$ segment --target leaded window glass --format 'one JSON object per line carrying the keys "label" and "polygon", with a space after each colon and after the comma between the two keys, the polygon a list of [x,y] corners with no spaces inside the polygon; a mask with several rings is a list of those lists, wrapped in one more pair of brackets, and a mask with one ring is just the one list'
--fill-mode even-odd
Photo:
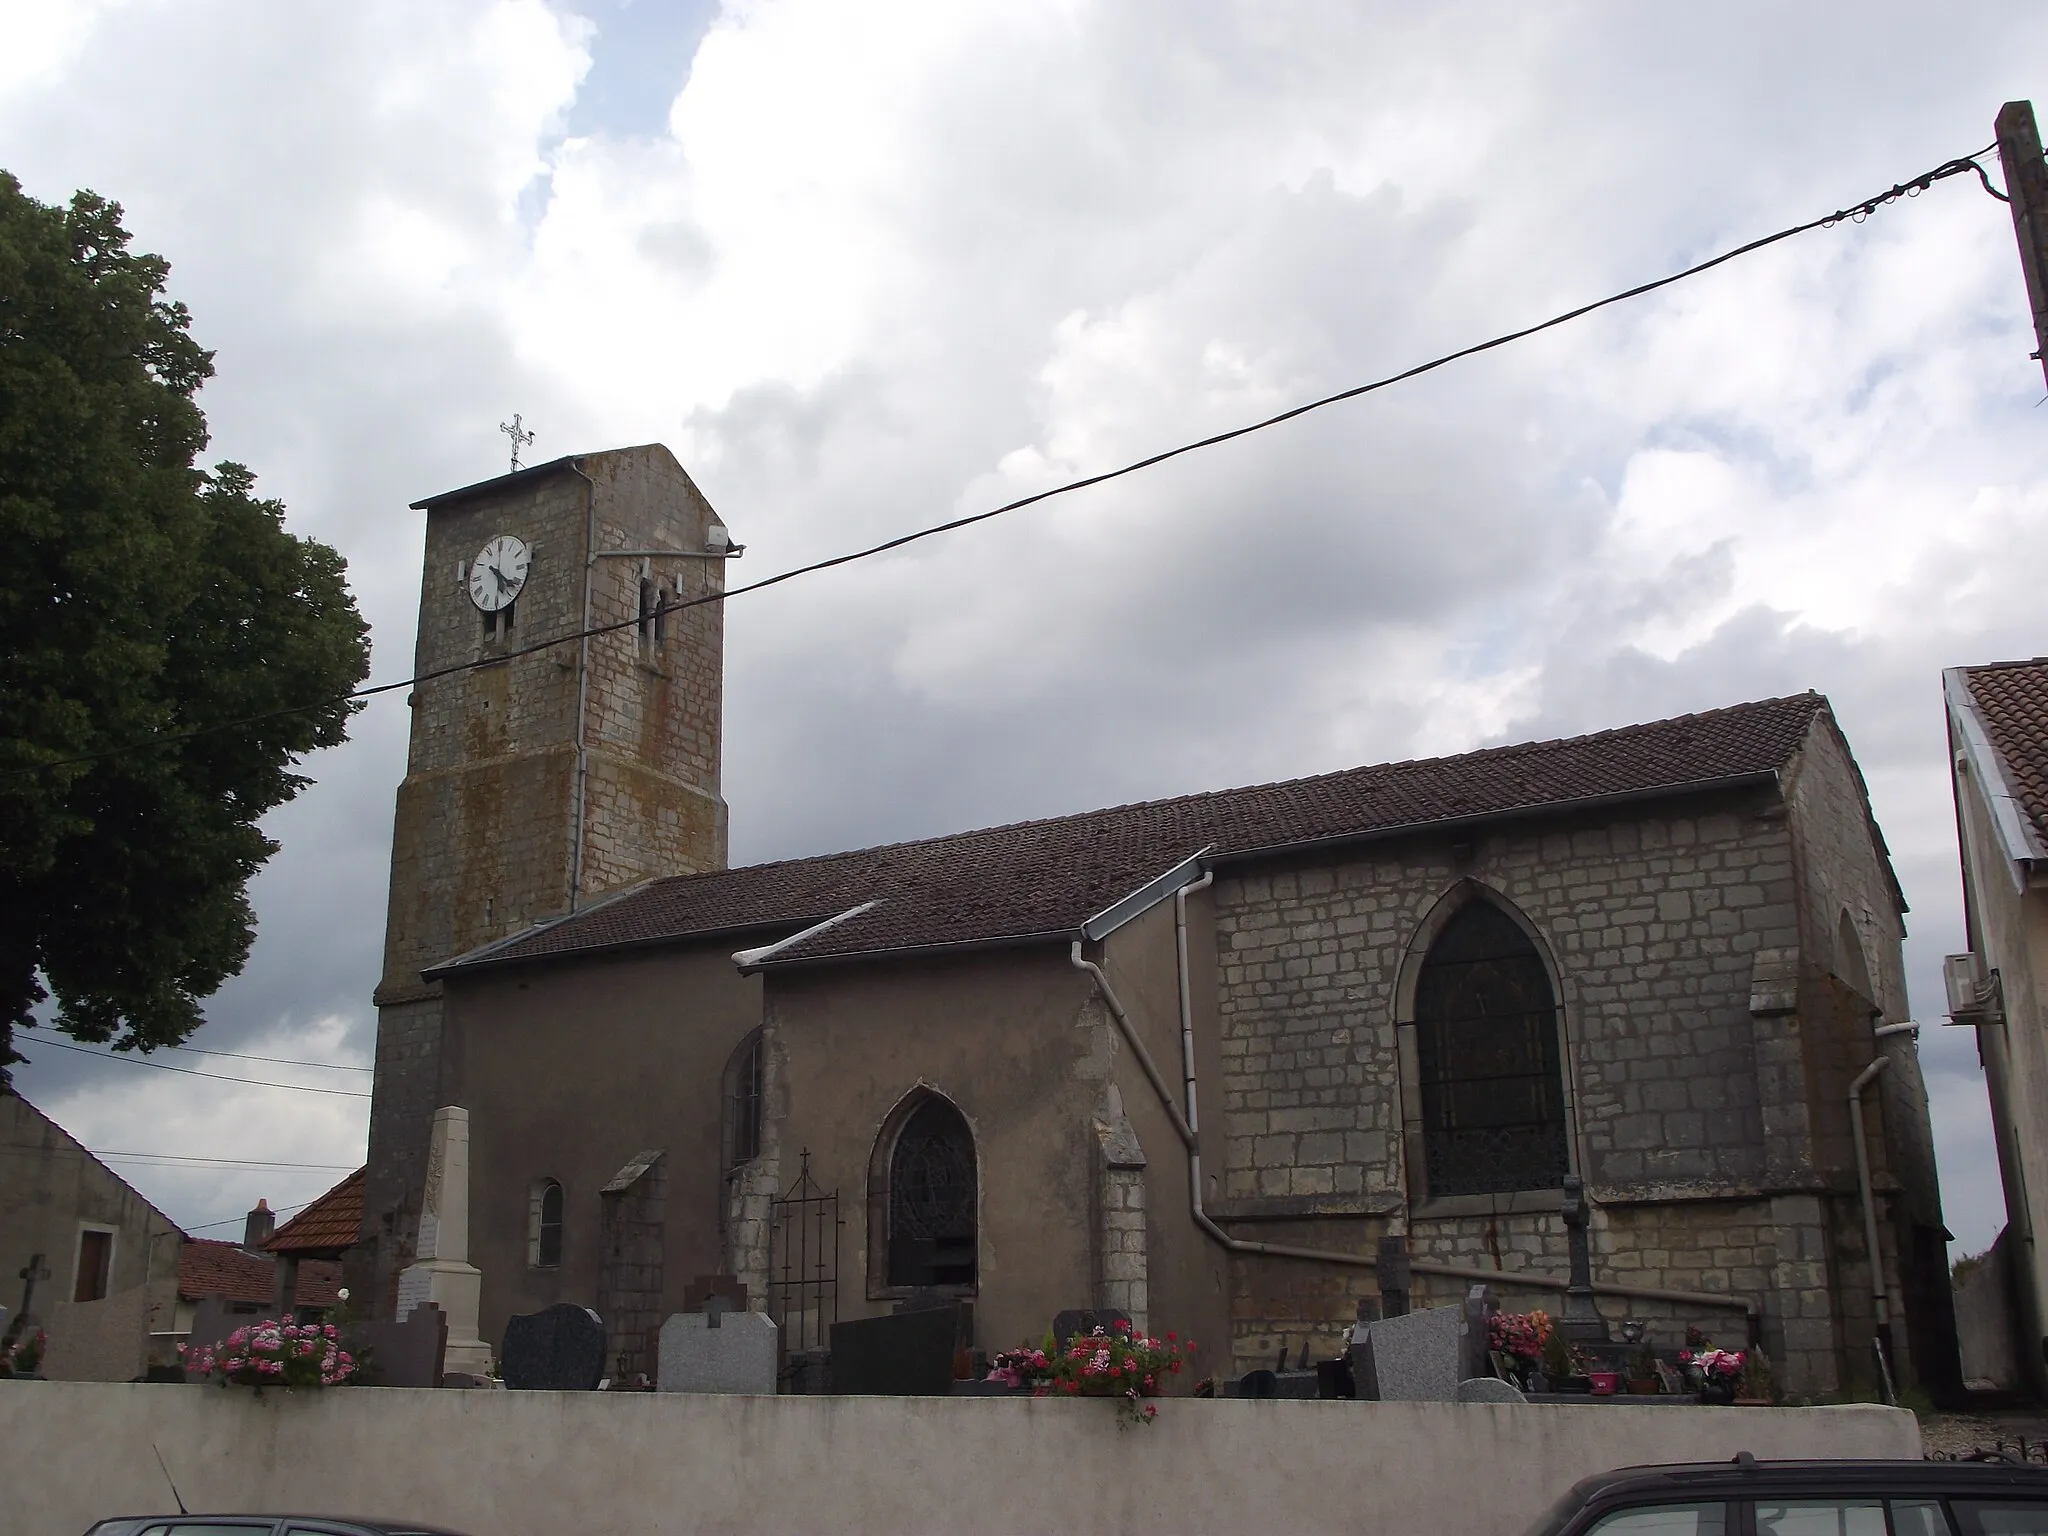
{"label": "leaded window glass", "polygon": [[930,1096],[912,1112],[899,1133],[891,1153],[889,1171],[889,1284],[914,1286],[973,1286],[977,1275],[976,1164],[971,1131],[957,1110],[942,1098]]}
{"label": "leaded window glass", "polygon": [[1532,941],[1507,914],[1486,900],[1472,900],[1452,917],[1428,952],[1418,979],[1415,1012],[1420,1069],[1427,1188],[1430,1195],[1481,1194],[1560,1187],[1569,1168],[1556,1001],[1546,968]]}

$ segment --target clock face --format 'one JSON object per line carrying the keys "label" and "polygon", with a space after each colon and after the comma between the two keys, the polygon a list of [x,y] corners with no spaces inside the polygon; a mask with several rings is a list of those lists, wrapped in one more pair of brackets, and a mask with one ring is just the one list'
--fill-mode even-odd
{"label": "clock face", "polygon": [[485,544],[476,556],[469,574],[468,589],[475,606],[485,612],[494,612],[509,606],[517,597],[526,580],[532,553],[523,541],[511,535],[500,535]]}

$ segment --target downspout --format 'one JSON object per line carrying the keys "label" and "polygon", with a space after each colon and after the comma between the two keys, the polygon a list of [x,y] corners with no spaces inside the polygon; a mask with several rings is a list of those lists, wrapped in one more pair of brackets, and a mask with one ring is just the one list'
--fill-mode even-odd
{"label": "downspout", "polygon": [[[1176,942],[1186,1111],[1167,1085],[1100,965],[1085,959],[1081,940],[1072,942],[1071,964],[1091,977],[1095,987],[1160,1100],[1188,1153],[1190,1213],[1197,1227],[1227,1251],[1329,1263],[1360,1268],[1376,1268],[1376,1256],[1237,1238],[1222,1229],[1204,1209],[1197,1132],[1197,1087],[1193,1038],[1192,993],[1188,959],[1185,896],[1213,883],[1213,870],[1175,892]],[[1482,1283],[1510,1283],[1562,1291],[1569,1289],[1569,1277],[1452,1265],[1417,1259],[1410,1262],[1411,1272]],[[1761,1314],[1759,1304],[1751,1298],[1595,1281],[1594,1290],[1600,1294],[1742,1310],[1752,1318]]]}
{"label": "downspout", "polygon": [[[1898,1405],[1886,1344],[1889,1327],[1889,1300],[1885,1282],[1867,1140],[1862,1110],[1862,1093],[1891,1063],[1890,1056],[1880,1053],[1852,1081],[1847,1096],[1871,1280],[1873,1311],[1873,1341],[1885,1403],[1894,1406]],[[1872,1032],[1876,1040],[1905,1032],[1917,1036],[1919,1025],[1909,1022],[1881,1025]]]}
{"label": "downspout", "polygon": [[593,597],[592,578],[597,557],[594,509],[595,482],[582,469],[575,458],[566,461],[572,472],[585,481],[586,555],[582,593],[582,613],[575,714],[576,746],[573,789],[574,815],[571,880],[568,908],[571,913],[578,911],[584,873],[588,749],[586,717],[589,681]]}

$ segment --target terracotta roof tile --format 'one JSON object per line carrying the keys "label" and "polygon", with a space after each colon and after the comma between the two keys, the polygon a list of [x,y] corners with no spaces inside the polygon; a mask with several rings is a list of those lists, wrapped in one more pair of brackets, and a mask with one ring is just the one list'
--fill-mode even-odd
{"label": "terracotta roof tile", "polygon": [[1992,746],[2000,757],[2011,790],[2044,842],[2048,842],[2048,658],[1964,668],[1970,691]]}
{"label": "terracotta roof tile", "polygon": [[285,1254],[338,1256],[357,1242],[362,1216],[366,1168],[355,1171],[303,1209],[275,1232],[264,1245],[270,1252]]}
{"label": "terracotta roof tile", "polygon": [[[178,1294],[182,1299],[197,1300],[219,1295],[233,1301],[267,1303],[273,1299],[276,1281],[275,1260],[246,1252],[231,1242],[188,1238],[179,1253]],[[316,1261],[301,1263],[293,1305],[301,1307],[327,1307],[338,1303],[342,1276],[339,1262]]]}
{"label": "terracotta roof tile", "polygon": [[1206,847],[1220,857],[1456,821],[1534,812],[1591,799],[1685,792],[1722,780],[1772,772],[1788,763],[1827,704],[1810,692],[1569,739],[1505,746],[1444,758],[1365,767],[1283,783],[1200,794],[813,858],[656,880],[579,913],[464,956],[439,970],[555,957],[669,940],[798,930],[870,901],[873,909],[775,953],[771,966],[924,947],[1071,935],[1092,915]]}

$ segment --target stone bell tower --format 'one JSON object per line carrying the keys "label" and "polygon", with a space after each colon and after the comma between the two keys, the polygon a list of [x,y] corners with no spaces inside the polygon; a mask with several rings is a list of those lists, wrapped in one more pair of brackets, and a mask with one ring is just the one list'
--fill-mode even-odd
{"label": "stone bell tower", "polygon": [[[407,772],[397,794],[384,965],[375,996],[379,1021],[363,1227],[348,1278],[376,1316],[390,1315],[398,1272],[412,1259],[434,1112],[463,1102],[459,1063],[443,1051],[441,987],[422,971],[645,878],[725,867],[727,811],[720,790],[723,642],[722,603],[660,614],[664,603],[724,590],[724,563],[740,551],[670,450],[657,444],[562,458],[414,503],[426,516],[424,557]],[[623,623],[609,634],[530,649],[593,627]]]}

